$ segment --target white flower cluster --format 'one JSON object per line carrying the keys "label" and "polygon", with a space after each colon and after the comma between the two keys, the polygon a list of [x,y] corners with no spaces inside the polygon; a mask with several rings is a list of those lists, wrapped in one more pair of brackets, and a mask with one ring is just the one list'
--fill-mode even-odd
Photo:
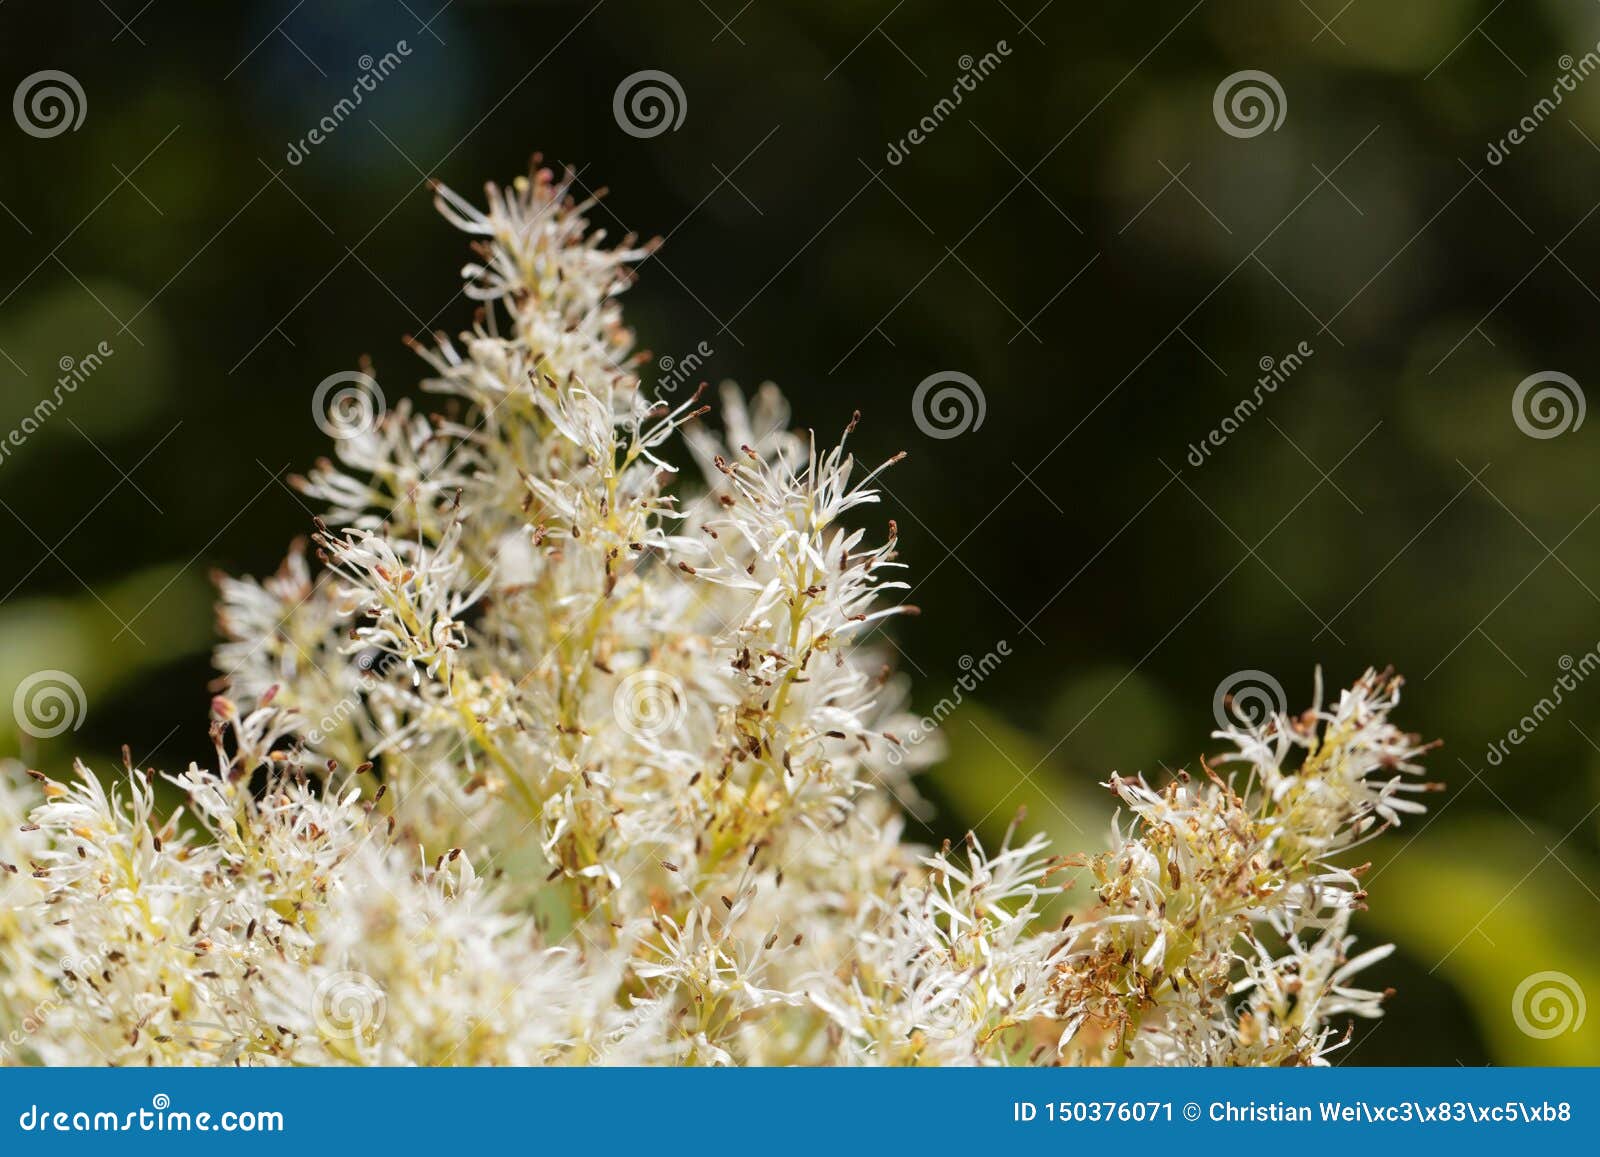
{"label": "white flower cluster", "polygon": [[[166,777],[131,766],[63,784],[12,765],[0,771],[0,1052],[9,1062],[95,1064],[670,1064],[1315,1063],[1335,1042],[1338,1017],[1377,1015],[1380,994],[1350,988],[1349,975],[1382,952],[1349,957],[1348,916],[1365,894],[1336,856],[1411,811],[1417,743],[1386,722],[1398,682],[1369,674],[1332,707],[1222,736],[1245,771],[1162,787],[1112,777],[1133,824],[1099,857],[1048,857],[1040,840],[927,851],[901,839],[913,770],[932,745],[902,747],[904,690],[859,637],[894,611],[895,530],[871,540],[854,518],[878,497],[847,451],[793,432],[776,390],[725,395],[719,438],[699,425],[699,396],[673,407],[645,397],[615,299],[648,247],[605,248],[564,180],[540,168],[477,208],[440,189],[440,211],[476,241],[465,288],[481,305],[472,330],[419,345],[445,404],[427,415],[400,404],[300,482],[331,511],[313,538],[324,566],[313,571],[298,547],[274,578],[220,581],[226,696],[213,701],[215,766]],[[680,430],[705,483],[674,490],[665,445]],[[1088,871],[1098,891],[1087,908],[1057,927],[1063,885]]]}

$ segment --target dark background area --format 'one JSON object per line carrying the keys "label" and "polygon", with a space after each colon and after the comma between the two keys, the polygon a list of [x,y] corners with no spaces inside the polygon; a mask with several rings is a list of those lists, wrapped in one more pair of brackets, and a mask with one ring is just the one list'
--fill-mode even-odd
{"label": "dark background area", "polygon": [[[1318,664],[1330,688],[1387,663],[1409,676],[1400,722],[1445,744],[1430,765],[1451,786],[1428,817],[1372,845],[1370,936],[1397,940],[1401,951],[1369,975],[1400,990],[1385,1021],[1359,1029],[1349,1063],[1600,1063],[1600,1013],[1552,1037],[1529,1034],[1513,1011],[1530,977],[1557,972],[1568,995],[1600,994],[1600,682],[1580,685],[1501,760],[1486,755],[1600,640],[1600,420],[1542,439],[1518,428],[1512,395],[1529,374],[1558,371],[1591,386],[1600,309],[1600,78],[1580,79],[1548,115],[1533,110],[1600,40],[1600,8],[1588,3],[1070,3],[1066,0],[561,2],[401,0],[8,2],[0,10],[3,94],[43,68],[71,74],[87,104],[78,129],[40,140],[0,117],[0,428],[11,429],[102,341],[113,351],[40,429],[0,459],[0,693],[42,667],[71,671],[89,696],[82,729],[40,746],[0,719],[0,753],[58,763],[131,745],[139,761],[174,768],[205,757],[211,569],[266,573],[311,516],[281,480],[327,450],[309,403],[318,382],[370,353],[389,401],[411,393],[422,370],[399,336],[468,322],[457,276],[465,240],[434,215],[424,181],[435,177],[467,195],[525,170],[530,152],[576,167],[581,188],[614,188],[593,216],[610,231],[668,238],[625,300],[629,320],[656,359],[711,348],[700,376],[782,384],[801,424],[834,433],[860,408],[862,458],[909,450],[876,517],[897,517],[921,615],[892,631],[924,711],[1003,638],[1012,653],[942,729],[952,753],[926,786],[940,809],[920,838],[1000,829],[1017,805],[1074,847],[1103,846],[1109,771],[1160,776],[1213,750],[1214,695],[1239,672],[1267,672],[1296,710],[1309,703]],[[685,94],[680,127],[647,139],[621,131],[612,100],[624,78],[645,69],[669,72]],[[952,439],[929,438],[912,417],[917,384],[952,370],[979,383],[984,423]],[[1222,131],[1212,97],[1239,70],[1269,72],[1284,93],[1281,125],[1248,138]],[[297,165],[285,156],[400,41],[410,54]],[[1190,453],[1300,342],[1312,351],[1220,448]],[[1002,40],[1009,54],[896,165],[886,155]],[[1529,115],[1536,128],[1492,165],[1485,151]]]}

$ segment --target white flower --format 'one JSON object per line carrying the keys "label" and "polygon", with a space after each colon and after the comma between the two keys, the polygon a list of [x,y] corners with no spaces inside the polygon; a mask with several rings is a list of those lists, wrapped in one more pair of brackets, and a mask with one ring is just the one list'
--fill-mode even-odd
{"label": "white flower", "polygon": [[[0,1039],[23,1038],[6,1061],[99,1064],[642,1064],[1315,1063],[1337,1044],[1336,1017],[1377,1015],[1380,996],[1349,983],[1382,952],[1349,957],[1348,914],[1365,896],[1341,853],[1418,810],[1417,744],[1387,723],[1399,683],[1369,673],[1331,707],[1223,734],[1243,775],[1110,782],[1131,816],[1103,856],[1052,857],[1039,839],[929,851],[903,839],[914,769],[937,745],[904,746],[906,687],[865,639],[902,607],[895,523],[876,517],[878,469],[859,471],[849,450],[798,432],[777,390],[722,391],[721,435],[701,425],[700,394],[672,406],[645,397],[617,299],[650,246],[606,248],[564,179],[540,169],[474,206],[441,188],[440,211],[476,240],[465,289],[482,307],[469,332],[418,342],[438,414],[399,402],[298,483],[328,509],[313,538],[324,567],[313,571],[298,546],[271,579],[221,579],[219,664],[229,693],[213,701],[215,764],[167,777],[183,806],[165,812],[153,772],[79,768],[70,785],[0,773]],[[1064,873],[1091,873],[1096,901],[1060,924]],[[670,448],[681,430],[704,480],[683,481]]]}

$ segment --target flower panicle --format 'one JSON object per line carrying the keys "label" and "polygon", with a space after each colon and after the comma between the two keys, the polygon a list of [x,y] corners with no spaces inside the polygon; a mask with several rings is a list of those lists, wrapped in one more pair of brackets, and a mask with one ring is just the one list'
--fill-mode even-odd
{"label": "flower panicle", "polygon": [[131,766],[34,784],[8,764],[0,775],[0,1029],[23,1033],[29,1062],[140,1064],[625,1064],[1317,1063],[1339,1044],[1339,1018],[1376,1015],[1382,998],[1351,983],[1380,953],[1353,954],[1347,921],[1366,896],[1344,852],[1419,811],[1421,745],[1388,724],[1399,682],[1370,672],[1331,704],[1220,734],[1231,750],[1158,788],[1134,776],[1109,781],[1127,817],[1102,855],[1058,856],[1014,825],[996,848],[970,836],[934,851],[906,839],[916,770],[937,745],[905,743],[918,724],[879,644],[886,619],[909,612],[896,524],[874,527],[882,469],[858,470],[847,429],[833,446],[794,428],[778,390],[723,387],[714,424],[703,392],[650,394],[618,301],[654,244],[610,243],[590,222],[599,195],[537,163],[527,177],[487,189],[484,207],[437,186],[438,211],[472,240],[462,284],[477,310],[466,330],[412,341],[437,411],[403,400],[345,437],[295,485],[327,511],[282,567],[266,580],[220,578],[212,763],[166,777]]}

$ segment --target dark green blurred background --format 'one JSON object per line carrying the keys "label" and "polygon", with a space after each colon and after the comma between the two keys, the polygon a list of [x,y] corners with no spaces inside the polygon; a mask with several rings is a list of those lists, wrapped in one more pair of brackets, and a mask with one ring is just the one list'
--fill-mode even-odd
{"label": "dark green blurred background", "polygon": [[[5,93],[42,68],[70,73],[87,102],[80,128],[41,140],[0,119],[0,427],[11,429],[102,341],[113,351],[39,430],[0,460],[0,693],[43,667],[72,672],[90,703],[82,729],[39,745],[0,716],[0,752],[58,766],[75,751],[103,759],[127,741],[141,762],[177,767],[205,754],[211,569],[269,571],[311,516],[280,480],[326,450],[309,405],[316,383],[370,353],[391,403],[420,373],[399,336],[468,320],[455,275],[466,248],[430,209],[425,176],[468,192],[523,170],[531,151],[579,167],[582,186],[614,188],[596,217],[611,230],[669,237],[626,300],[630,320],[654,356],[683,359],[705,342],[704,377],[782,383],[801,423],[835,431],[860,407],[863,455],[911,454],[887,479],[923,614],[894,631],[926,711],[1003,638],[1013,653],[942,729],[952,754],[928,784],[937,835],[1002,828],[1017,805],[1072,846],[1099,848],[1106,837],[1106,773],[1199,766],[1219,684],[1260,669],[1304,707],[1318,663],[1332,686],[1389,663],[1409,676],[1401,723],[1447,742],[1431,765],[1451,785],[1429,818],[1375,843],[1368,936],[1396,939],[1401,952],[1370,974],[1400,990],[1387,1019],[1359,1030],[1349,1063],[1600,1063],[1600,1009],[1550,1037],[1519,1029],[1514,998],[1552,972],[1572,1002],[1600,994],[1600,679],[1580,686],[1497,765],[1485,755],[1600,639],[1600,420],[1536,439],[1513,420],[1512,393],[1530,373],[1559,371],[1590,387],[1600,306],[1600,78],[1577,82],[1550,113],[1532,110],[1600,39],[1600,9],[1589,3],[1212,2],[1132,5],[1012,0],[348,1],[10,3],[0,8]],[[942,370],[970,374],[985,395],[984,424],[952,439],[929,438],[912,419],[916,385]],[[612,108],[618,84],[644,69],[669,72],[685,94],[682,126],[648,139],[622,132]],[[1284,92],[1282,125],[1249,138],[1224,133],[1212,109],[1217,86],[1241,69],[1269,72]],[[1219,449],[1190,457],[1262,373],[1304,341],[1313,353]],[[399,41],[410,55],[298,165],[285,155]],[[1000,62],[947,116],[933,108],[987,52]],[[1492,166],[1485,150],[1530,114],[1536,129]],[[888,148],[932,114],[938,127],[891,165]]]}

